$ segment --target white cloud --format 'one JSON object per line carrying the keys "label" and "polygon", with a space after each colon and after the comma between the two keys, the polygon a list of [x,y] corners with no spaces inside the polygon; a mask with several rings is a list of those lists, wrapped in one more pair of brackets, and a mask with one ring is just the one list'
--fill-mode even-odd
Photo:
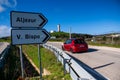
{"label": "white cloud", "polygon": [[5,5],[8,7],[15,7],[17,5],[17,1],[15,0],[11,0],[11,3],[10,0],[9,1],[7,0],[3,0]]}
{"label": "white cloud", "polygon": [[6,9],[5,8],[0,5],[0,12],[2,12]]}
{"label": "white cloud", "polygon": [[17,5],[17,1],[15,0],[0,0],[0,12],[6,11],[5,10],[5,8],[9,8],[8,7],[12,8],[16,6]]}
{"label": "white cloud", "polygon": [[5,25],[0,25],[0,37],[10,36],[10,34],[11,28]]}

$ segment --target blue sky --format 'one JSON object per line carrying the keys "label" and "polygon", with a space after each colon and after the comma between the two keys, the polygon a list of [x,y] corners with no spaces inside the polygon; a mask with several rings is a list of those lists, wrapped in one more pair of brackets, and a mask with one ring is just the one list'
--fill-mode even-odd
{"label": "blue sky", "polygon": [[10,28],[11,30],[10,21],[10,11],[12,10],[16,11],[33,12],[42,13],[48,19],[48,23],[43,27],[48,31],[53,30],[57,31],[57,25],[60,24],[61,26],[61,31],[68,32],[69,32],[69,28],[71,27],[72,34],[73,33],[78,33],[97,34],[102,34],[112,32],[120,32],[120,0],[0,0],[0,37],[3,36],[10,35]]}

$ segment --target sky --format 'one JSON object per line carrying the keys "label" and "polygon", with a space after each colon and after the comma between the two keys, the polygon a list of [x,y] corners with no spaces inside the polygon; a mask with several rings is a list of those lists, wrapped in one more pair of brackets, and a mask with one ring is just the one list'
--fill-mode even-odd
{"label": "sky", "polygon": [[6,36],[10,36],[11,32],[10,19],[10,11],[17,11],[41,13],[48,19],[48,23],[42,28],[46,29],[49,33],[52,30],[57,31],[57,26],[59,23],[61,27],[61,31],[68,32],[69,32],[70,27],[72,33],[77,33],[92,34],[94,35],[99,34],[103,34],[113,32],[120,32],[120,0],[0,0],[0,37]]}

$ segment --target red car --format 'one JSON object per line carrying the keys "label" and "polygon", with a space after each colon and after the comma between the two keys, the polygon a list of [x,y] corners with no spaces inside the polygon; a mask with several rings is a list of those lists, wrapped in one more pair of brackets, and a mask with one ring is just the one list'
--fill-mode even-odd
{"label": "red car", "polygon": [[88,50],[88,44],[83,40],[85,39],[80,39],[72,38],[74,39],[69,39],[65,41],[65,42],[62,46],[63,51],[64,50],[71,51],[72,53],[77,52],[89,51]]}

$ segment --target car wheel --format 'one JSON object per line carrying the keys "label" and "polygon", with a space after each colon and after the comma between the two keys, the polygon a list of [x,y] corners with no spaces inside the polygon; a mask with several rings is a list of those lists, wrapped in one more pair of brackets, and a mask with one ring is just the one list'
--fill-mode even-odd
{"label": "car wheel", "polygon": [[73,53],[74,53],[72,48],[69,50]]}
{"label": "car wheel", "polygon": [[64,51],[65,50],[62,45],[62,50]]}

